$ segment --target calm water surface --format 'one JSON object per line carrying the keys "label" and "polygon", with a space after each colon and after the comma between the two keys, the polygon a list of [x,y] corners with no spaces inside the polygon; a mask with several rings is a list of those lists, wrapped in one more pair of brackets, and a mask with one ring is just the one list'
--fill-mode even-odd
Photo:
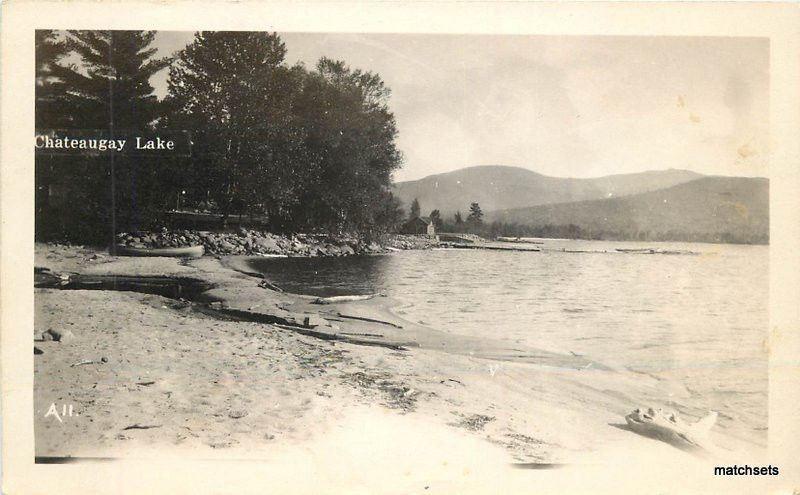
{"label": "calm water surface", "polygon": [[[381,292],[398,302],[396,312],[405,318],[457,334],[484,337],[546,350],[578,353],[609,366],[644,373],[685,386],[698,405],[718,411],[757,430],[766,428],[768,295],[768,247],[697,244],[649,244],[584,241],[545,241],[542,252],[510,252],[475,250],[410,251],[371,257],[254,259],[250,263],[286,291],[318,295],[355,294]],[[615,252],[616,248],[643,248],[690,250],[698,255],[631,254]],[[561,249],[593,251],[586,253],[566,253]]]}

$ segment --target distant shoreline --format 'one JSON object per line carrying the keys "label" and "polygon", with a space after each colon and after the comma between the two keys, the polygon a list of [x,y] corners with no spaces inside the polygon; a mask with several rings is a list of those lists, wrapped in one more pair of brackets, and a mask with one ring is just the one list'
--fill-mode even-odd
{"label": "distant shoreline", "polygon": [[[399,250],[451,247],[470,247],[469,243],[453,242],[451,237],[464,235],[473,239],[483,239],[471,246],[477,248],[484,247],[490,249],[504,246],[510,250],[517,249],[509,245],[518,244],[527,250],[549,242],[606,242],[623,244],[627,243],[660,245],[669,244],[747,245],[760,246],[769,246],[769,242],[722,242],[718,240],[692,240],[678,239],[672,240],[600,239],[573,237],[499,236],[495,239],[486,239],[472,234],[444,233],[433,235],[386,234],[374,241],[368,242],[358,235],[303,234],[279,235],[260,230],[239,228],[226,232],[218,232],[187,229],[161,229],[160,231],[118,234],[117,245],[142,249],[147,248],[185,247],[200,245],[204,246],[206,255],[305,256],[346,256],[360,254],[382,254]],[[46,244],[74,246],[86,245],[103,251],[110,247],[89,243],[51,241]],[[448,236],[444,240],[438,236]]]}

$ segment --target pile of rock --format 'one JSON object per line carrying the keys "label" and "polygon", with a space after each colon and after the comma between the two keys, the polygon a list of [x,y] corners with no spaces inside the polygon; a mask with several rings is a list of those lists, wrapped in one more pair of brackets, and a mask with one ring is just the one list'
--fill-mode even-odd
{"label": "pile of rock", "polygon": [[390,248],[405,250],[419,250],[430,249],[440,244],[434,236],[416,235],[393,235],[386,238],[385,245]]}
{"label": "pile of rock", "polygon": [[[282,236],[269,233],[241,228],[236,232],[215,232],[186,230],[172,231],[165,229],[159,232],[122,233],[117,236],[117,244],[138,248],[161,248],[203,245],[207,254],[216,255],[275,255],[298,256],[344,256],[358,254],[377,254],[386,252],[386,248],[375,242],[367,242],[354,236],[340,236],[301,234],[290,236]],[[390,241],[389,246],[399,249],[419,249],[417,245],[408,240]]]}

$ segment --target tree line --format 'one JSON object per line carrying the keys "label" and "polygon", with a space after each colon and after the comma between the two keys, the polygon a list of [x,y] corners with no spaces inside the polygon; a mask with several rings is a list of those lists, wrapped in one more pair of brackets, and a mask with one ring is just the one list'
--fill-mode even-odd
{"label": "tree line", "polygon": [[[437,233],[464,233],[475,234],[488,239],[495,239],[499,237],[601,240],[654,242],[667,241],[745,244],[768,244],[768,236],[756,233],[740,232],[714,232],[702,233],[673,230],[643,230],[631,225],[631,228],[615,230],[605,229],[600,226],[588,228],[573,224],[550,224],[532,225],[497,221],[485,222],[483,212],[478,202],[471,202],[466,220],[458,210],[450,219],[444,219],[438,209],[431,210],[428,217],[434,225]],[[410,206],[409,219],[419,217],[422,207],[415,197]]]}
{"label": "tree line", "polygon": [[[349,67],[346,62],[322,57],[313,68],[286,64],[286,46],[277,34],[260,32],[197,32],[186,47],[171,57],[155,57],[155,31],[38,31],[36,35],[36,129],[82,129],[114,133],[142,131],[189,131],[193,148],[190,156],[133,157],[129,156],[36,156],[36,238],[102,242],[117,232],[142,230],[163,224],[165,212],[178,206],[215,212],[224,219],[231,215],[255,215],[273,232],[360,233],[371,237],[392,230],[404,219],[399,202],[390,191],[392,173],[401,166],[402,156],[396,146],[397,126],[388,104],[391,92],[377,74]],[[162,101],[155,96],[150,78],[161,70],[168,70],[167,95]]]}
{"label": "tree line", "polygon": [[[460,212],[456,212],[451,222],[446,221],[443,218],[439,209],[434,209],[429,213],[428,218],[433,224],[437,232],[464,233],[472,233],[480,235],[487,234],[483,220],[483,212],[478,202],[471,202],[469,209],[469,213],[465,221]],[[417,198],[414,198],[410,205],[408,220],[410,220],[421,217],[421,206]]]}

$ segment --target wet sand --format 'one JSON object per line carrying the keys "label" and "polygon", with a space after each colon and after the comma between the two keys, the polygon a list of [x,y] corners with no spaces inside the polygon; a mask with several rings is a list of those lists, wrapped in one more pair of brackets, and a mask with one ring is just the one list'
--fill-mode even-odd
{"label": "wet sand", "polygon": [[[236,270],[236,261],[204,258],[184,262],[165,258],[117,258],[82,249],[37,245],[35,265],[55,271],[96,275],[185,277],[215,284],[194,303],[156,295],[122,291],[36,289],[35,340],[46,329],[69,330],[76,336],[68,342],[33,342],[44,353],[35,356],[35,431],[37,456],[85,456],[104,457],[164,455],[173,452],[194,457],[274,458],[281,453],[310,449],[348,427],[347,438],[357,438],[375,420],[378,430],[390,423],[395,444],[382,447],[390,454],[403,452],[403,438],[410,442],[425,430],[455,443],[480,449],[483,463],[543,465],[559,464],[576,465],[607,460],[611,451],[683,462],[694,459],[683,451],[622,429],[623,417],[659,385],[654,377],[606,369],[584,358],[528,349],[503,349],[413,324],[392,315],[387,298],[319,305],[314,298],[281,293],[259,286],[259,279]],[[757,447],[716,429],[712,440],[726,448],[751,450]],[[60,420],[46,414],[51,405],[73,404],[74,415]]]}

